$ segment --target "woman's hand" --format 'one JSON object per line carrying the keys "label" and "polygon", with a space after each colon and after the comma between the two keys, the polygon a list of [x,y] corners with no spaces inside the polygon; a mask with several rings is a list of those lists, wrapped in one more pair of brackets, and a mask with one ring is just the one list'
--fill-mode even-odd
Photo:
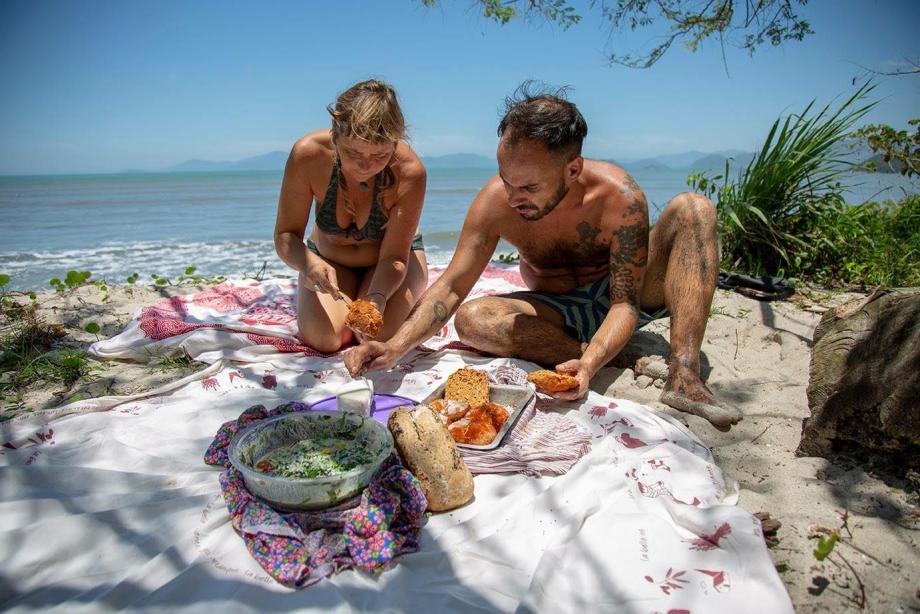
{"label": "woman's hand", "polygon": [[335,268],[319,258],[308,258],[306,271],[304,272],[308,285],[305,289],[319,293],[321,292],[329,294],[337,300],[340,298],[340,293],[337,283],[337,278]]}

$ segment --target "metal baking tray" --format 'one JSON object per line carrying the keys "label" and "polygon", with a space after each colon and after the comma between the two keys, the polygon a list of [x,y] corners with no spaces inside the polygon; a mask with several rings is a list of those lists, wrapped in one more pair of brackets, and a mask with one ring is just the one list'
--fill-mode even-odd
{"label": "metal baking tray", "polygon": [[[507,433],[512,429],[524,409],[533,398],[535,394],[534,388],[530,386],[520,386],[489,383],[489,400],[494,403],[505,406],[509,412],[509,416],[490,444],[481,445],[457,443],[456,445],[460,448],[479,450],[490,450],[499,447]],[[437,399],[443,398],[445,385],[443,384],[421,401],[426,404]]]}

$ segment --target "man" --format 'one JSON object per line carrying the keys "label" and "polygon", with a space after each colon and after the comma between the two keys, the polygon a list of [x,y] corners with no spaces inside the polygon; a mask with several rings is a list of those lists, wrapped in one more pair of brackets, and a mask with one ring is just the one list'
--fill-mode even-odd
{"label": "man", "polygon": [[[670,406],[703,417],[718,427],[727,427],[742,418],[736,410],[721,407],[699,377],[699,354],[718,274],[715,207],[707,198],[695,193],[682,193],[670,201],[650,234],[646,200],[638,185],[622,168],[610,163],[582,158],[580,149],[588,127],[577,108],[558,94],[529,94],[525,85],[511,101],[497,131],[500,138],[497,155],[500,172],[482,188],[468,211],[455,253],[446,271],[424,294],[405,323],[387,343],[369,342],[347,352],[344,363],[352,374],[392,367],[403,355],[437,331],[456,312],[455,327],[463,343],[495,355],[520,357],[576,376],[579,389],[553,396],[571,401],[585,395],[593,375],[624,348],[644,311],[666,306],[671,315],[669,375],[660,400]],[[461,304],[489,262],[500,238],[518,248],[521,275],[530,291],[487,297]]]}

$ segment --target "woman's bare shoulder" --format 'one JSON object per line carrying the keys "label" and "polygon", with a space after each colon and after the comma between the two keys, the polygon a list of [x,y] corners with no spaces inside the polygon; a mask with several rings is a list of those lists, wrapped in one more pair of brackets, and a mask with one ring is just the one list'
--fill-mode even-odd
{"label": "woman's bare shoulder", "polygon": [[423,180],[426,176],[426,169],[421,159],[413,149],[407,143],[401,142],[397,146],[395,161],[393,167],[401,181],[406,181]]}
{"label": "woman's bare shoulder", "polygon": [[291,152],[291,156],[295,161],[307,163],[329,160],[334,154],[334,148],[328,129],[321,129],[306,134],[296,141],[293,146]]}

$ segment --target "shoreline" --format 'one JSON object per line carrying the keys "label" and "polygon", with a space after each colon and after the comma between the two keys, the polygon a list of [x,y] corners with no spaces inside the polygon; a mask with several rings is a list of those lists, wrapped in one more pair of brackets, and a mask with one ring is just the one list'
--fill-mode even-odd
{"label": "shoreline", "polygon": [[[590,388],[609,397],[630,399],[682,421],[711,449],[721,469],[738,480],[741,492],[739,506],[753,513],[766,512],[781,524],[771,556],[798,612],[860,611],[856,604],[864,591],[868,611],[894,611],[920,608],[920,541],[916,535],[920,524],[917,495],[869,474],[865,468],[819,458],[797,458],[794,453],[808,409],[805,397],[812,334],[822,311],[860,295],[849,293],[801,292],[788,301],[764,303],[727,291],[717,289],[701,354],[704,377],[718,398],[741,408],[745,418],[728,432],[717,431],[702,419],[673,410],[658,402],[661,382],[653,366],[639,370],[609,366],[599,371]],[[84,351],[92,342],[118,334],[139,307],[173,296],[193,293],[204,287],[190,284],[164,287],[109,285],[106,292],[91,284],[63,292],[38,292],[39,315],[51,323],[62,325],[66,334],[59,346]],[[71,387],[48,383],[25,390],[22,414],[27,406],[37,412],[77,398],[134,394],[155,388],[206,368],[203,363],[168,361],[158,366],[115,361],[92,361],[92,370]],[[669,319],[662,319],[637,332],[624,352],[666,357]],[[836,554],[820,563],[813,556],[818,528],[840,528],[844,509],[851,537],[837,545]],[[95,335],[84,330],[91,321],[101,328]],[[3,420],[12,417],[4,399]]]}

